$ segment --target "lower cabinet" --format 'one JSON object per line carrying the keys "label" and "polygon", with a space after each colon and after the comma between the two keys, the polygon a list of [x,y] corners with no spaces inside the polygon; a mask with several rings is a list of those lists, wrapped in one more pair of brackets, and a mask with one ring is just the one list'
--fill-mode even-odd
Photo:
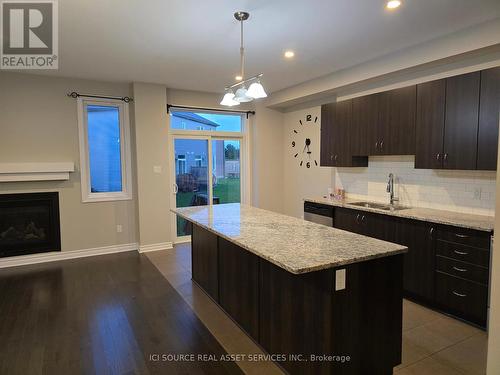
{"label": "lower cabinet", "polygon": [[259,258],[255,255],[224,239],[219,238],[219,303],[234,320],[247,332],[256,340],[258,340],[259,328],[258,324],[259,313],[258,309],[259,295]]}
{"label": "lower cabinet", "polygon": [[408,247],[408,251],[404,257],[404,290],[407,295],[416,299],[420,299],[428,303],[434,301],[434,263],[435,259],[434,248],[434,237],[435,227],[427,222],[412,220],[401,219],[398,224],[397,237],[395,242]]}
{"label": "lower cabinet", "polygon": [[194,249],[192,256],[192,279],[204,289],[215,301],[219,302],[218,261],[218,237],[214,234],[194,225],[192,228],[192,247]]}
{"label": "lower cabinet", "polygon": [[335,207],[334,212],[334,227],[344,230],[407,246],[409,251],[404,255],[404,272],[403,285],[404,293],[407,297],[434,307],[485,328],[487,316],[487,302],[489,278],[490,236],[489,232],[483,232],[444,225],[438,225],[427,222],[373,213],[354,209]]}

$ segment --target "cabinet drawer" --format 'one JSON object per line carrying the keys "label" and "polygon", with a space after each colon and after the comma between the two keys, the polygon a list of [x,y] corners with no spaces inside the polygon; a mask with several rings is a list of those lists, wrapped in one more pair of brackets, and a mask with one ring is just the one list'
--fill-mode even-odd
{"label": "cabinet drawer", "polygon": [[471,230],[453,227],[442,227],[438,228],[436,237],[437,239],[464,245],[477,247],[486,250],[490,248],[490,234],[487,232],[482,232]]}
{"label": "cabinet drawer", "polygon": [[476,248],[469,246],[462,245],[439,240],[436,243],[436,254],[475,265],[486,267],[489,267],[489,259],[490,251]]}
{"label": "cabinet drawer", "polygon": [[436,301],[441,307],[453,314],[482,326],[486,326],[487,306],[487,287],[480,284],[475,283],[444,274],[436,270]]}
{"label": "cabinet drawer", "polygon": [[471,265],[471,264],[458,261],[440,256],[436,256],[436,270],[455,276],[486,285],[488,284],[489,277],[489,273],[487,268]]}

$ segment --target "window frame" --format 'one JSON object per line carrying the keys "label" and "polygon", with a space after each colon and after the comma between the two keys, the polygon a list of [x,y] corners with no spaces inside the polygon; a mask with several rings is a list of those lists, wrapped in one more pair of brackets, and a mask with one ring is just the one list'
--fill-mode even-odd
{"label": "window frame", "polygon": [[[130,131],[129,110],[129,105],[121,100],[93,98],[89,99],[80,97],[77,99],[78,113],[79,145],[80,151],[80,171],[82,202],[84,203],[114,201],[128,200],[132,200],[132,180],[131,157]],[[118,107],[119,114],[120,138],[120,151],[122,190],[118,192],[102,192],[96,193],[91,191],[90,165],[89,160],[88,133],[88,116],[87,107],[90,105],[115,107]]]}

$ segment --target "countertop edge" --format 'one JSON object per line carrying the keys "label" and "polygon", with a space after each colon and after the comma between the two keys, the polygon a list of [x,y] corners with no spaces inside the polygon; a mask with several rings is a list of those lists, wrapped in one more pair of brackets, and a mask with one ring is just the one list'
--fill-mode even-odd
{"label": "countertop edge", "polygon": [[[353,205],[349,203],[335,200],[330,200],[327,198],[304,198],[303,201],[308,202],[327,205],[335,207],[339,207],[368,212],[384,215],[405,218],[438,224],[447,225],[468,229],[491,233],[494,233],[494,228],[467,224],[465,223],[458,223],[450,220],[446,220],[446,218],[426,218],[415,215],[408,214],[404,212],[406,210],[393,211],[389,211],[373,208]],[[412,207],[416,209],[421,207]],[[362,199],[358,200],[362,202]]]}
{"label": "countertop edge", "polygon": [[375,254],[367,256],[356,258],[351,261],[343,261],[335,262],[299,269],[293,269],[250,248],[244,245],[232,238],[221,233],[206,225],[192,219],[174,209],[170,209],[170,211],[188,221],[199,226],[232,243],[273,264],[280,268],[285,270],[293,274],[297,275],[339,267],[381,258],[407,253],[408,247],[396,244],[393,244],[400,248],[392,250],[387,253]]}

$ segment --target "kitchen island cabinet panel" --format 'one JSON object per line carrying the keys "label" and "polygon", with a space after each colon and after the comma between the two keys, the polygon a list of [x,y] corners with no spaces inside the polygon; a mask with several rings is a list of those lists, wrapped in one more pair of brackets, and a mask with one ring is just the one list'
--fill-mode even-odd
{"label": "kitchen island cabinet panel", "polygon": [[258,282],[259,258],[253,254],[222,238],[219,238],[219,303],[230,316],[253,338],[258,341],[259,337],[258,316],[258,303],[259,293]]}

